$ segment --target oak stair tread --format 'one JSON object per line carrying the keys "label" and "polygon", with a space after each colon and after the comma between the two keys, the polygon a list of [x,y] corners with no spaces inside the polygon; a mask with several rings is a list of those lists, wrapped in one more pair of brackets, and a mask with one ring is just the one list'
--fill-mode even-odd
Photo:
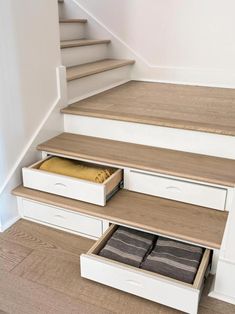
{"label": "oak stair tread", "polygon": [[117,165],[117,166],[135,168],[148,171],[175,176],[178,176],[183,178],[227,186],[231,187],[235,187],[235,172],[232,170],[235,169],[235,160],[209,156],[179,151],[142,145],[99,138],[69,133],[63,133],[37,146],[37,150],[44,151],[56,155],[64,155],[68,157],[85,159],[98,162]]}
{"label": "oak stair tread", "polygon": [[60,18],[59,23],[87,23],[87,19],[61,19]]}
{"label": "oak stair tread", "polygon": [[62,208],[104,219],[117,224],[122,224],[167,236],[187,241],[193,242],[199,245],[216,249],[220,248],[222,240],[228,213],[224,211],[219,211],[213,210],[203,207],[188,204],[165,199],[123,190],[121,190],[103,207],[39,191],[26,188],[21,185],[12,191],[14,195],[35,201]]}
{"label": "oak stair tread", "polygon": [[204,87],[144,82],[131,81],[127,83],[70,105],[62,110],[63,113],[77,115],[101,118],[168,127],[226,135],[235,136],[235,89]]}
{"label": "oak stair tread", "polygon": [[67,81],[69,81],[96,74],[115,69],[125,66],[134,64],[135,62],[136,61],[132,60],[112,59],[104,59],[104,60],[93,62],[67,68]]}
{"label": "oak stair tread", "polygon": [[61,41],[61,48],[68,48],[77,47],[86,46],[102,44],[108,44],[112,41],[108,40],[104,40],[90,39],[80,39],[78,40],[67,40]]}

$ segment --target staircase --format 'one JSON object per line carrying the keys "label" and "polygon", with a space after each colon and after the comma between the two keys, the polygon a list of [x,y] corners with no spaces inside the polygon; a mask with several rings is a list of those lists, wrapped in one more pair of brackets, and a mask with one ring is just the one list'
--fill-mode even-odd
{"label": "staircase", "polygon": [[[40,144],[37,148],[45,159],[49,156],[60,156],[83,161],[112,166],[123,171],[124,188],[111,198],[104,207],[61,196],[61,192],[51,194],[24,186],[17,187],[12,193],[18,197],[19,209],[23,218],[88,237],[98,239],[109,227],[110,222],[135,228],[209,248],[213,253],[212,272],[216,272],[219,259],[228,258],[231,242],[233,211],[233,203],[235,188],[235,105],[235,90],[131,81],[131,71],[136,62],[132,60],[114,58],[109,47],[112,43],[108,38],[100,39],[86,38],[86,28],[89,20],[80,18],[64,18],[59,20],[60,26],[62,64],[66,66],[68,102],[61,111],[64,116],[65,133]],[[221,284],[216,280],[215,287],[218,297]],[[66,5],[66,1],[59,0],[60,12]],[[37,167],[33,164],[30,168],[36,175]],[[173,302],[167,305],[182,309]],[[158,298],[157,302],[166,302]],[[62,183],[59,189],[64,188]]]}
{"label": "staircase", "polygon": [[[62,64],[67,67],[68,102],[71,103],[82,98],[95,94],[99,91],[103,91],[115,86],[122,84],[130,80],[130,76],[131,66],[135,63],[134,60],[116,59],[110,57],[109,48],[112,42],[108,39],[96,39],[86,38],[86,27],[88,23],[86,19],[60,19],[61,49]],[[65,5],[61,0],[60,5]]]}

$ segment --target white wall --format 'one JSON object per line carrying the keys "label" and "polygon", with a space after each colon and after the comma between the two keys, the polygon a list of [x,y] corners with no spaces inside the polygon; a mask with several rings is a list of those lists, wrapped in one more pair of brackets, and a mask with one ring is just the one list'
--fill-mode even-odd
{"label": "white wall", "polygon": [[[9,183],[12,187],[20,182],[20,172],[19,163],[23,157],[29,162],[35,158],[35,154],[34,150],[30,145],[38,134],[49,111],[59,103],[60,98],[57,80],[57,67],[61,65],[60,56],[59,40],[58,7],[57,0],[22,0],[18,1],[12,0],[0,1],[0,32],[1,36],[0,47],[0,156],[0,214],[2,226],[6,225],[18,215],[15,204],[15,200],[10,197]],[[40,138],[56,133],[62,128],[60,119],[58,116],[55,124],[55,121],[51,127],[46,126],[47,132],[43,131],[43,136],[39,134]]]}
{"label": "white wall", "polygon": [[136,68],[135,78],[194,84],[221,86],[235,86],[235,43],[234,39],[235,21],[234,17],[235,7],[235,0],[127,0],[74,0],[92,14],[132,50],[136,53],[135,58],[139,61]]}

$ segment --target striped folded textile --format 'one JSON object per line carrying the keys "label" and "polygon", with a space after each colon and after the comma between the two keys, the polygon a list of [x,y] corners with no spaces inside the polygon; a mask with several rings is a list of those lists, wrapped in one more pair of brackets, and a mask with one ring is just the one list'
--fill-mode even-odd
{"label": "striped folded textile", "polygon": [[173,278],[186,283],[192,284],[194,280],[196,274],[203,254],[203,249],[199,247],[192,245],[169,239],[161,237],[160,236],[157,240],[156,244],[150,255],[149,254],[143,263],[142,262],[141,268],[154,272],[158,273],[165,276]]}
{"label": "striped folded textile", "polygon": [[113,234],[104,247],[99,253],[99,255],[110,259],[130,265],[137,267],[139,267],[145,256],[149,252],[153,245],[153,241],[157,238],[154,235],[140,231],[135,230],[124,227],[119,227]]}

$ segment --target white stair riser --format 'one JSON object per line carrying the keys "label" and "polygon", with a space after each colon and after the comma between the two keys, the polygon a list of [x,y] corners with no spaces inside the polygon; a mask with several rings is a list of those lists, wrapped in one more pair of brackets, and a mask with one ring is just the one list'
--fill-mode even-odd
{"label": "white stair riser", "polygon": [[99,45],[94,45],[77,47],[67,48],[61,49],[62,60],[62,64],[67,67],[72,66],[98,61],[103,59],[108,58],[108,49],[107,44],[97,44]]}
{"label": "white stair riser", "polygon": [[193,131],[142,124],[122,121],[88,117],[75,115],[68,115],[66,114],[64,118],[65,124],[65,132],[91,136],[140,144],[171,149],[220,157],[235,159],[235,137]]}
{"label": "white stair riser", "polygon": [[124,66],[119,68],[88,76],[68,82],[68,98],[69,104],[79,100],[114,87],[125,83],[130,80],[130,74],[131,66],[127,65],[129,66]]}
{"label": "white stair riser", "polygon": [[84,23],[60,23],[60,39],[62,40],[66,40],[81,39],[86,37],[86,24]]}

